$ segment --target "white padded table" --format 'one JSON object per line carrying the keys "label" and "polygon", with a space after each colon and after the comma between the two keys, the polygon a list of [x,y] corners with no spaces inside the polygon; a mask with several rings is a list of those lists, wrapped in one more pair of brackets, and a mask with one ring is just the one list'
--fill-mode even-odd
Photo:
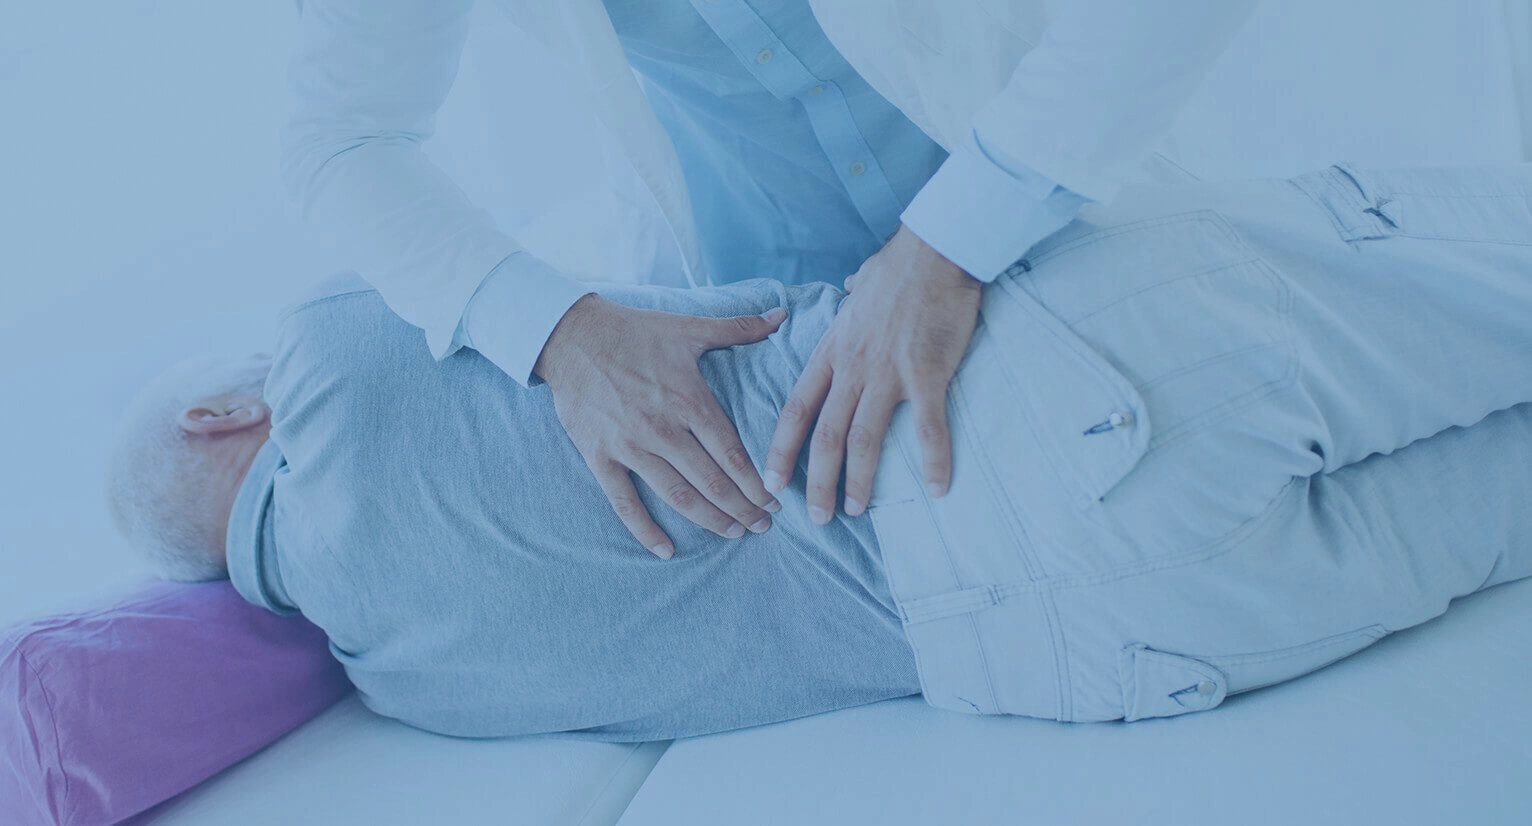
{"label": "white padded table", "polygon": [[859,824],[930,826],[934,824],[1258,824],[1320,826],[1532,823],[1532,581],[1521,580],[1459,600],[1442,618],[1386,638],[1354,657],[1294,682],[1230,698],[1210,712],[1135,723],[1064,724],[1030,719],[970,716],[931,708],[915,697],[714,736],[677,741],[667,750],[620,821],[620,826]]}
{"label": "white padded table", "polygon": [[486,740],[451,738],[427,733],[372,714],[353,695],[267,749],[160,808],[143,821],[159,826],[330,826],[411,824],[535,824],[539,826],[611,826],[616,820],[668,743],[615,744],[530,737]]}

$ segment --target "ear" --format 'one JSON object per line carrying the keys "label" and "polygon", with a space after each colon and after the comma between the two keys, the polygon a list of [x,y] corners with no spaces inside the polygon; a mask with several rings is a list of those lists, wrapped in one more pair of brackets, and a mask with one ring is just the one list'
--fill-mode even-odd
{"label": "ear", "polygon": [[232,400],[222,405],[209,403],[197,405],[183,411],[179,419],[180,427],[188,433],[202,435],[213,435],[233,433],[259,426],[269,420],[270,410],[264,401],[257,399]]}

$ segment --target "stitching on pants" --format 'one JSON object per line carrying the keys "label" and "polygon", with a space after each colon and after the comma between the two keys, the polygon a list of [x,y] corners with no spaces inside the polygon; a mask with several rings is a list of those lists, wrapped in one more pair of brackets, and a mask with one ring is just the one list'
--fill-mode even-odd
{"label": "stitching on pants", "polygon": [[1224,535],[1196,549],[1181,554],[1158,557],[1105,572],[1075,575],[1032,582],[1012,582],[993,586],[996,597],[1003,603],[1013,597],[1044,591],[1072,589],[1093,586],[1214,559],[1241,547],[1258,527],[1274,517],[1295,499],[1288,494],[1295,484],[1309,480],[1307,476],[1294,476],[1275,494],[1267,507]]}
{"label": "stitching on pants", "polygon": [[1206,221],[1207,209],[1190,211],[1144,219],[1103,229],[1074,238],[1054,248],[1046,248],[1041,252],[1026,257],[1034,269],[1040,264],[1060,255],[1086,245],[1106,240],[1123,234],[1179,224]]}
{"label": "stitching on pants", "polygon": [[[1063,326],[1063,322],[1028,295],[1025,300],[1014,295],[1008,295],[1036,324],[1085,365],[1104,386],[1110,396],[1122,397],[1117,387],[1118,383],[1128,386],[1130,395],[1138,394],[1120,373],[1111,374],[1106,371],[1110,368],[1103,356],[1093,351],[1081,353],[1082,343],[1075,335],[1073,342],[1051,326],[1050,321]],[[1016,374],[1016,368],[1008,359],[1000,358],[1001,370],[1022,402],[1023,419],[1039,445],[1056,478],[1073,485],[1076,491],[1091,495],[1091,487],[1074,472],[1058,453],[1059,448],[1041,434],[1036,423],[1040,418],[1032,394],[1025,392],[1024,386]],[[1002,288],[1021,289],[1015,284],[1001,284]],[[1047,313],[1049,318],[1040,320],[1040,314]],[[1061,467],[1071,472],[1061,472]]]}
{"label": "stitching on pants", "polygon": [[1447,241],[1445,242],[1488,244],[1520,246],[1532,246],[1532,242],[1496,239],[1471,239],[1447,236],[1439,236],[1401,232],[1394,233],[1398,237],[1405,237],[1422,240]]}
{"label": "stitching on pants", "polygon": [[[991,501],[1011,529],[1018,556],[1029,577],[1035,580],[1047,577],[1042,563],[1034,554],[1033,543],[1015,503],[1002,485],[989,455],[975,440],[972,427],[962,426],[973,418],[965,384],[956,379],[951,389],[954,405],[963,415],[961,422],[955,422],[955,429],[961,431],[986,480]],[[1062,651],[1062,629],[1050,594],[1042,592],[1040,596],[1054,662],[1057,697],[1056,708],[1061,715],[1073,714],[1070,681],[1066,670],[1067,659]],[[980,641],[980,652],[984,662],[986,682],[992,698],[996,697],[990,673],[987,655]],[[990,592],[995,605],[1003,601],[997,586],[991,585]],[[981,640],[975,620],[970,612],[970,621],[974,628],[976,640]]]}
{"label": "stitching on pants", "polygon": [[1220,272],[1258,262],[1257,257],[1245,260],[1237,261],[1194,272],[1179,275],[1169,279],[1145,286],[1133,292],[1114,299],[1110,302],[1066,323],[1071,328],[1123,302],[1155,289],[1188,279],[1195,278],[1216,274]]}
{"label": "stitching on pants", "polygon": [[1208,662],[1215,667],[1242,666],[1263,664],[1303,655],[1324,647],[1337,645],[1366,637],[1376,641],[1387,635],[1386,629],[1377,623],[1364,627],[1331,635],[1307,642],[1268,651],[1226,655],[1210,654],[1200,654],[1191,658]]}
{"label": "stitching on pants", "polygon": [[985,686],[990,699],[990,707],[998,710],[999,706],[991,675],[991,670],[986,652],[983,645],[983,637],[978,628],[974,613],[970,612],[967,616],[969,626],[974,638],[974,643],[980,657],[981,669],[985,682]]}
{"label": "stitching on pants", "polygon": [[1062,622],[1058,617],[1056,605],[1052,591],[1045,588],[1040,594],[1041,600],[1053,650],[1056,682],[1058,718],[1061,721],[1073,720],[1073,695],[1068,653]]}
{"label": "stitching on pants", "polygon": [[[1344,242],[1350,230],[1341,220],[1337,210],[1328,203],[1321,188],[1334,190],[1328,178],[1331,169],[1321,172],[1290,179],[1290,183],[1312,201],[1328,219],[1340,239]],[[1342,192],[1337,194],[1343,196]]]}
{"label": "stitching on pants", "polygon": [[[1033,549],[1022,520],[1010,497],[1006,492],[989,454],[976,440],[970,427],[957,427],[963,434],[973,456],[987,482],[991,498],[1003,516],[1009,516],[1011,524],[1020,535],[1017,544],[1022,565],[1031,581],[1045,579],[1048,575],[1040,560],[1033,553]],[[956,406],[963,415],[965,422],[973,418],[966,390],[966,383],[959,377],[953,381],[950,393]]]}
{"label": "stitching on pants", "polygon": [[[1292,327],[1292,290],[1284,278],[1265,259],[1257,257],[1254,261],[1279,292],[1277,311],[1280,339],[1266,346],[1283,347],[1287,357],[1281,375],[1229,399],[1202,413],[1155,433],[1145,451],[1145,458],[1151,452],[1161,449],[1188,435],[1211,420],[1221,418],[1232,409],[1252,404],[1273,393],[1291,386],[1298,379],[1299,363]],[[1173,374],[1146,383],[1146,387]],[[1245,351],[1237,351],[1223,356],[1231,357]],[[1195,367],[1210,363],[1207,359]]]}
{"label": "stitching on pants", "polygon": [[[951,544],[945,536],[928,497],[920,495],[919,502],[925,513],[925,518],[931,525],[948,566],[949,573],[954,587],[961,589],[964,585],[958,575],[956,565],[951,553]],[[998,706],[991,679],[989,663],[981,642],[981,636],[970,611],[969,616],[970,629],[973,633],[975,645],[979,653],[987,691],[989,692],[991,708]],[[896,437],[894,443],[907,472],[917,473],[902,440]],[[917,668],[921,667],[917,653]],[[907,616],[906,612],[901,608],[901,613]]]}

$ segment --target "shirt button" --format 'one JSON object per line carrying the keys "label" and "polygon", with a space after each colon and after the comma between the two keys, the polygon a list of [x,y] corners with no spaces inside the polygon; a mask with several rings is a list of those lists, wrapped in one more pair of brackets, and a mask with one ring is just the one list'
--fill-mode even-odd
{"label": "shirt button", "polygon": [[807,93],[811,96],[816,96],[822,94],[824,90],[824,86],[822,85],[817,85],[811,88]]}
{"label": "shirt button", "polygon": [[1217,688],[1216,684],[1210,680],[1204,680],[1199,682],[1196,688],[1198,693],[1205,696],[1211,695],[1215,693]]}
{"label": "shirt button", "polygon": [[1131,412],[1126,413],[1120,412],[1113,412],[1108,416],[1108,421],[1113,428],[1120,428],[1130,426],[1134,423]]}
{"label": "shirt button", "polygon": [[772,51],[768,48],[762,48],[756,56],[757,63],[763,65],[767,64],[771,61],[773,56]]}
{"label": "shirt button", "polygon": [[854,176],[860,176],[865,172],[866,168],[864,163],[857,161],[850,164],[849,169],[850,174]]}

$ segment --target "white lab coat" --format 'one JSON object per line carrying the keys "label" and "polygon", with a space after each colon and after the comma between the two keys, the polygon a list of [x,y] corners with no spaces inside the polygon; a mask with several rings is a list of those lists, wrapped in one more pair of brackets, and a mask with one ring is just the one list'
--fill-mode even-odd
{"label": "white lab coat", "polygon": [[[347,256],[401,317],[424,329],[433,354],[445,354],[466,304],[497,262],[522,249],[579,277],[582,251],[610,246],[614,237],[673,240],[687,282],[707,282],[683,176],[673,147],[638,87],[601,0],[494,0],[513,25],[544,47],[545,64],[506,77],[508,105],[519,105],[518,84],[555,84],[611,138],[616,164],[552,158],[517,151],[522,138],[550,125],[531,110],[499,141],[517,164],[565,163],[570,192],[624,204],[620,219],[634,225],[615,235],[612,227],[575,221],[535,239],[513,240],[420,151],[456,72],[473,0],[306,0],[295,74],[298,108],[285,137],[284,172],[310,221]],[[1139,166],[1248,13],[1256,0],[1073,0],[1053,12],[1043,0],[809,0],[828,36],[866,78],[936,140],[951,148],[975,120],[988,120],[986,148],[1030,167],[1089,198],[1107,200]],[[567,308],[568,287],[527,275],[527,306],[556,293]],[[611,193],[635,178],[638,192]]]}

